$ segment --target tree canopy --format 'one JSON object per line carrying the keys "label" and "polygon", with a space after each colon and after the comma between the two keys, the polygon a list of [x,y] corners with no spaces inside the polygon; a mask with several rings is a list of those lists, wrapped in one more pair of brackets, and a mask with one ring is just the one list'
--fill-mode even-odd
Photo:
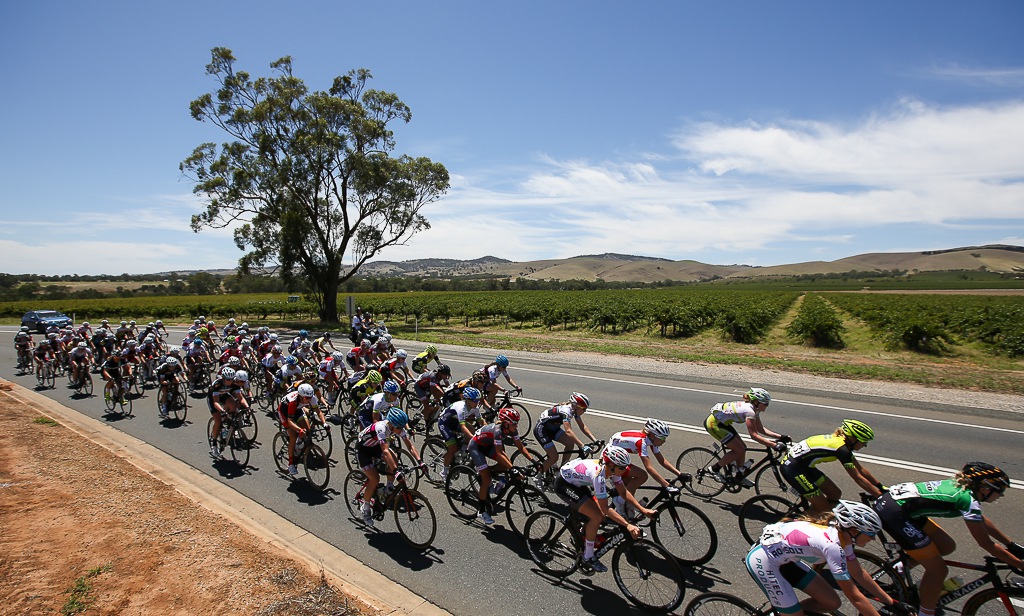
{"label": "tree canopy", "polygon": [[325,322],[337,322],[338,287],[385,247],[405,244],[415,234],[430,227],[420,210],[441,197],[450,185],[446,167],[427,158],[393,154],[396,146],[391,124],[411,121],[411,110],[393,93],[367,88],[371,73],[362,68],[334,78],[329,91],[310,91],[303,81],[293,75],[290,56],[271,63],[272,76],[252,79],[248,73],[235,70],[235,59],[230,49],[214,48],[206,72],[220,84],[215,92],[204,94],[190,103],[192,118],[217,126],[230,136],[228,143],[201,143],[179,168],[195,182],[194,193],[203,197],[207,210],[192,217],[192,229],[233,227],[235,244],[246,253],[239,261],[241,272],[276,271],[287,281],[302,277]]}

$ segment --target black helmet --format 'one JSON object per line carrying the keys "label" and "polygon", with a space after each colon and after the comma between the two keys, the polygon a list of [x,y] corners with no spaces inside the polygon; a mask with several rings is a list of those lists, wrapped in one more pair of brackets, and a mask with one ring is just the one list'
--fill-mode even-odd
{"label": "black helmet", "polygon": [[451,371],[450,367],[446,364],[440,364],[437,369],[437,373],[444,375],[451,375]]}
{"label": "black helmet", "polygon": [[963,477],[968,480],[970,490],[976,496],[981,487],[986,487],[996,491],[1001,494],[1009,487],[1010,483],[1008,475],[1001,469],[993,465],[984,462],[974,461],[968,463],[963,467],[962,472]]}

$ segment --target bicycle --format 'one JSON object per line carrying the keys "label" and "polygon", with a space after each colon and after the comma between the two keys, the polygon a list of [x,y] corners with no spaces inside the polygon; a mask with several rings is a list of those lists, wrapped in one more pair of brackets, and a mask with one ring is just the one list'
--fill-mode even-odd
{"label": "bicycle", "polygon": [[[599,532],[595,550],[596,559],[614,549],[610,568],[618,588],[627,599],[641,609],[656,612],[668,612],[681,605],[685,592],[683,573],[675,558],[659,544],[644,538],[634,539],[623,526],[603,524]],[[584,535],[582,519],[575,510],[564,516],[548,510],[542,510],[535,513],[527,520],[524,532],[530,557],[541,570],[561,580],[581,568],[587,576],[595,572],[583,560]]]}
{"label": "bicycle", "polygon": [[[536,459],[532,464],[537,471],[534,477],[534,486],[546,492],[552,491],[555,478],[559,472],[561,465],[561,460],[545,471],[541,472],[540,468],[543,466],[546,454],[528,447],[531,455]],[[571,459],[578,454],[582,458],[590,458],[602,449],[606,443],[603,439],[584,445],[578,449],[565,449],[557,454],[564,460],[567,456]],[[522,452],[517,450],[509,460],[516,467]]]}
{"label": "bicycle", "polygon": [[36,371],[36,373],[38,388],[47,388],[54,389],[56,377],[54,359],[47,359]]}
{"label": "bicycle", "polygon": [[[544,493],[526,481],[532,474],[532,469],[526,467],[515,472],[495,473],[490,490],[490,503],[503,505],[508,526],[516,535],[523,536],[526,520],[538,510],[550,508],[550,501]],[[476,517],[480,508],[479,494],[481,485],[479,475],[472,466],[458,465],[451,467],[444,488],[447,501],[456,515],[463,519],[470,520]]]}
{"label": "bicycle", "polygon": [[[379,482],[375,496],[372,500],[372,515],[375,520],[382,521],[388,510],[393,511],[395,523],[404,541],[416,549],[425,550],[430,546],[436,535],[436,518],[433,508],[426,496],[408,485],[406,478],[408,474],[419,475],[419,470],[399,467],[402,474],[396,477],[395,489],[387,491],[386,486]],[[365,495],[364,491],[367,477],[362,470],[350,471],[345,480],[343,491],[346,504],[352,519],[362,522],[360,507]],[[378,471],[384,473],[383,461],[378,460]]]}
{"label": "bicycle", "polygon": [[[415,460],[410,452],[401,448],[401,439],[393,434],[389,436],[389,448],[396,459],[398,466],[406,468],[413,468],[419,465]],[[350,471],[361,470],[358,460],[357,450],[358,440],[358,433],[357,435],[347,438],[345,444],[345,459],[346,465]],[[419,489],[420,474],[418,472],[412,479],[413,482],[412,489]]]}
{"label": "bicycle", "polygon": [[[252,441],[242,418],[243,408],[234,413],[220,412],[221,428],[217,441],[222,453],[226,448],[230,453],[231,459],[241,468],[245,468],[248,464]],[[211,448],[215,440],[209,436],[215,420],[212,416],[208,423],[207,430],[208,440]]]}
{"label": "bicycle", "polygon": [[[432,435],[426,439],[420,448],[421,459],[428,469],[428,480],[438,484],[442,483],[441,474],[444,464],[444,459],[447,454],[447,445],[441,435]],[[462,465],[470,466],[472,462],[462,438],[460,438],[455,455],[450,466]]]}
{"label": "bicycle", "polygon": [[[324,491],[329,483],[330,475],[330,461],[323,449],[317,444],[310,442],[308,431],[306,438],[296,438],[295,447],[295,465],[302,464],[306,479],[317,491]],[[274,437],[272,444],[272,450],[275,463],[281,473],[287,475],[288,467],[288,450],[289,436],[287,430],[281,429]],[[316,415],[311,418],[307,417],[310,425],[320,420]]]}
{"label": "bicycle", "polygon": [[487,423],[491,423],[496,421],[498,412],[503,408],[514,408],[519,412],[520,418],[518,429],[519,436],[522,438],[531,434],[533,423],[532,417],[527,409],[523,404],[516,402],[511,402],[511,398],[521,396],[523,390],[519,389],[507,389],[498,397],[496,397],[494,406],[490,409],[486,409],[481,406],[481,415]]}
{"label": "bicycle", "polygon": [[[188,403],[187,384],[182,380],[178,380],[168,384],[164,402],[167,407],[168,418],[172,417],[177,421],[183,423],[187,417],[188,407]],[[159,396],[157,396],[158,411],[159,409]]]}
{"label": "bicycle", "polygon": [[68,372],[69,387],[75,390],[76,395],[91,397],[94,390],[94,384],[90,373],[87,366],[79,366],[79,375],[76,381],[73,370]]}
{"label": "bicycle", "polygon": [[112,379],[113,386],[108,389],[105,385],[104,392],[104,399],[106,408],[110,412],[118,412],[124,417],[129,417],[133,415],[132,406],[132,400],[128,393],[128,384],[124,377]]}
{"label": "bicycle", "polygon": [[[756,454],[760,453],[764,454],[752,467],[736,475],[726,474],[725,468],[721,470],[725,483],[718,480],[711,468],[721,460],[724,452],[721,444],[716,442],[712,449],[704,447],[692,447],[682,452],[677,459],[676,468],[691,474],[694,480],[686,485],[686,489],[697,497],[708,499],[712,498],[727,490],[731,493],[738,493],[747,488],[753,487],[757,494],[772,494],[783,497],[791,496],[788,484],[782,476],[780,468],[782,458],[788,450],[788,444],[780,443],[774,447],[749,447],[748,453]],[[747,479],[752,473],[754,477],[753,481]]]}
{"label": "bicycle", "polygon": [[17,348],[17,364],[16,368],[23,374],[33,374],[35,368],[31,350],[27,348]]}
{"label": "bicycle", "polygon": [[[677,561],[680,565],[699,566],[708,563],[717,552],[718,542],[717,532],[710,518],[695,506],[682,500],[680,490],[670,490],[657,486],[641,486],[638,491],[658,491],[652,499],[642,498],[641,503],[657,512],[651,520],[641,516],[638,520],[638,525],[650,528],[653,540],[667,550]],[[685,487],[692,479],[687,473],[682,473],[670,482],[670,486],[678,483]]]}

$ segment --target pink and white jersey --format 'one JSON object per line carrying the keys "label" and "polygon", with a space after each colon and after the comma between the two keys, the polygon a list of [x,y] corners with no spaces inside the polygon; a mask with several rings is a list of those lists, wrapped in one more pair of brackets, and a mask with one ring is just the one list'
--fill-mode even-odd
{"label": "pink and white jersey", "polygon": [[[560,468],[561,477],[570,484],[577,486],[588,486],[592,488],[596,498],[601,499],[608,498],[607,480],[604,474],[604,465],[600,460],[592,459],[576,459],[569,462]],[[615,485],[622,484],[621,477],[614,475],[609,478]]]}
{"label": "pink and white jersey", "polygon": [[850,580],[847,562],[857,559],[852,549],[848,551],[841,545],[837,528],[833,526],[823,526],[804,521],[793,521],[776,523],[766,526],[761,535],[760,543],[769,560],[775,565],[798,561],[802,561],[811,567],[825,563],[837,580]]}
{"label": "pink and white jersey", "polygon": [[649,457],[651,453],[656,454],[660,453],[660,449],[652,444],[650,440],[643,431],[625,431],[614,434],[611,438],[609,444],[617,445],[634,454],[638,454],[642,457]]}
{"label": "pink and white jersey", "polygon": [[[390,423],[386,420],[382,420],[372,424],[361,431],[358,437],[358,441],[365,447],[375,447],[386,441],[390,433],[389,427]],[[400,437],[407,438],[407,433],[403,430],[395,433]]]}

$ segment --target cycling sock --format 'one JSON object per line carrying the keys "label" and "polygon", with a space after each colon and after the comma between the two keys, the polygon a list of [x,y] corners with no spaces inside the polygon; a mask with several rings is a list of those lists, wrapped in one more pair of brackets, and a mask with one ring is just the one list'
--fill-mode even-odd
{"label": "cycling sock", "polygon": [[584,559],[587,560],[594,558],[595,550],[595,541],[585,540]]}
{"label": "cycling sock", "polygon": [[925,608],[919,608],[918,616],[935,616],[935,611],[934,609],[930,610],[926,610]]}

